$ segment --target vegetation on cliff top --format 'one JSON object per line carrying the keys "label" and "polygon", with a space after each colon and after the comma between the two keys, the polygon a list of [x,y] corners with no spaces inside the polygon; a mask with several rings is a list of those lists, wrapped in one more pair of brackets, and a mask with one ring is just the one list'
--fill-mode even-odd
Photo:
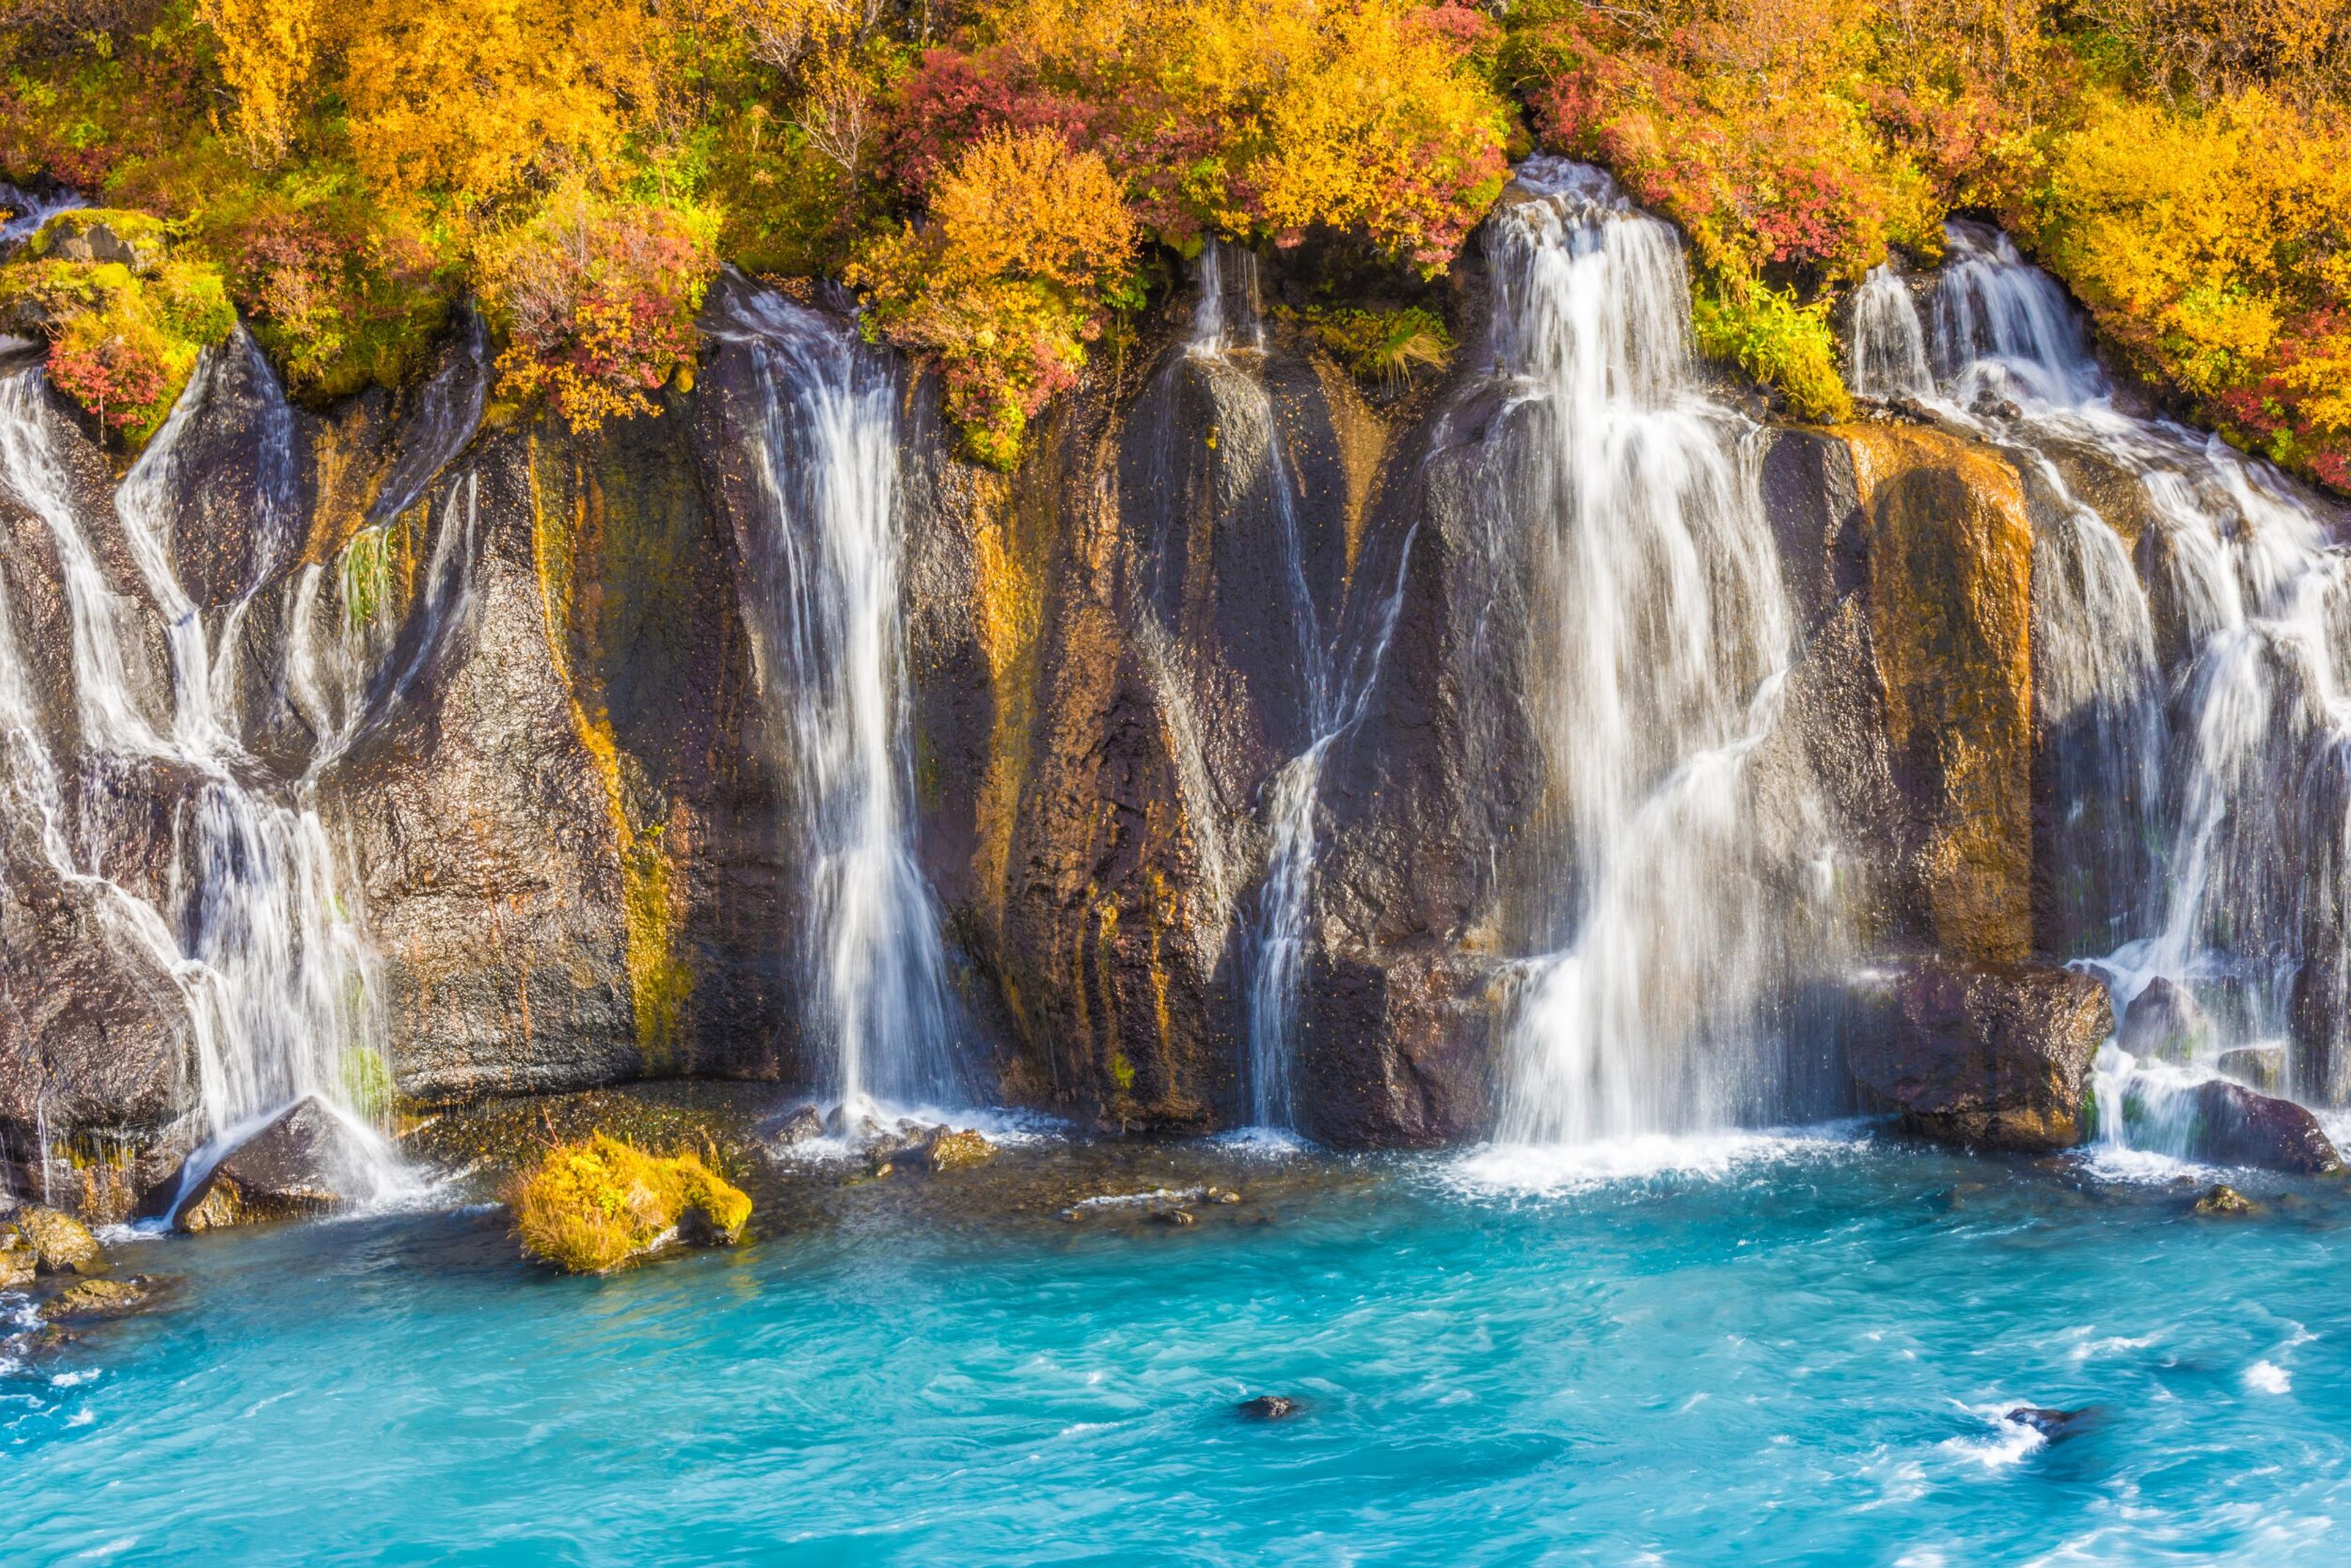
{"label": "vegetation on cliff top", "polygon": [[[576,424],[658,411],[657,390],[690,371],[701,295],[722,256],[766,277],[842,276],[866,294],[866,325],[939,366],[952,413],[980,458],[1011,464],[1038,410],[1126,331],[1133,311],[1209,235],[1283,250],[1322,235],[1364,267],[1442,272],[1531,141],[1601,162],[1690,237],[1700,348],[1741,366],[1809,419],[1845,413],[1830,307],[1890,249],[1931,263],[1954,210],[1997,215],[2076,290],[2136,366],[2239,442],[2341,486],[2351,474],[2351,12],[2327,0],[1547,0],[1479,6],[1445,0],[510,0],[464,8],[443,0],[23,0],[0,26],[0,178],[68,186],[167,225],[172,274],[48,277],[38,318],[59,383],[131,441],[154,426],[214,317],[200,308],[216,279],[300,395],[321,399],[413,375],[460,291],[479,295],[500,338],[501,396],[548,401]],[[1332,298],[1313,334],[1364,364],[1422,362],[1442,352],[1442,322],[1415,320],[1397,346]]]}

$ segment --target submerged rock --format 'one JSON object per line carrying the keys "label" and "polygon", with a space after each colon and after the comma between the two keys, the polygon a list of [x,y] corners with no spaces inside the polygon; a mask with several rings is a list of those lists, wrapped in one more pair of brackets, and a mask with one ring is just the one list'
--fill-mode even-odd
{"label": "submerged rock", "polygon": [[89,1273],[106,1266],[102,1249],[87,1227],[60,1210],[30,1204],[16,1210],[9,1219],[34,1251],[37,1271],[44,1274]]}
{"label": "submerged rock", "polygon": [[2184,1062],[2192,1059],[2210,1034],[2210,1021],[2192,993],[2163,977],[2150,980],[2126,1009],[2117,1035],[2117,1045],[2135,1057]]}
{"label": "submerged rock", "polygon": [[2071,1410],[2043,1407],[2018,1406],[2008,1411],[2002,1418],[2009,1423],[2030,1427],[2052,1440],[2064,1435],[2090,1413],[2088,1406]]}
{"label": "submerged rock", "polygon": [[2216,1184],[2198,1198],[2193,1210],[2197,1215],[2218,1216],[2248,1216],[2261,1212],[2260,1207],[2234,1188],[2225,1184]]}
{"label": "submerged rock", "polygon": [[2261,1094],[2226,1080],[2213,1079],[2198,1084],[2190,1157],[2210,1164],[2249,1166],[2298,1175],[2335,1175],[2346,1169],[2338,1153],[2310,1111],[2294,1102]]}
{"label": "submerged rock", "polygon": [[1263,1420],[1280,1420],[1297,1414],[1301,1410],[1301,1402],[1292,1397],[1277,1395],[1261,1395],[1242,1402],[1237,1406],[1237,1413],[1247,1418]]}
{"label": "submerged rock", "polygon": [[2106,992],[2094,979],[2066,969],[2043,966],[1966,966],[1932,963],[1913,969],[1895,982],[1889,1027],[1865,1031],[1850,1047],[1850,1068],[1863,1091],[1901,1113],[1906,1126],[1920,1135],[1970,1146],[2038,1153],[2070,1147],[2082,1140],[2085,1085],[2092,1061],[2111,1027]]}
{"label": "submerged rock", "polygon": [[2218,1071],[2261,1092],[2273,1094],[2283,1086],[2286,1054],[2283,1045],[2272,1043],[2232,1048],[2220,1053],[2216,1061]]}
{"label": "submerged rock", "polygon": [[50,1322],[110,1319],[129,1316],[153,1304],[165,1288],[164,1282],[147,1276],[134,1276],[125,1279],[97,1278],[81,1280],[40,1305],[40,1317]]}

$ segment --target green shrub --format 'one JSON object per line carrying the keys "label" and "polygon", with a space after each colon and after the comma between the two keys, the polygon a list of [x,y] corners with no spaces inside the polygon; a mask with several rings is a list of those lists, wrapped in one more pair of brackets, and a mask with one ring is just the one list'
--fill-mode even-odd
{"label": "green shrub", "polygon": [[1760,283],[1722,282],[1701,273],[1693,287],[1693,326],[1697,348],[1707,357],[1733,363],[1761,384],[1779,393],[1800,420],[1830,424],[1852,418],[1851,395],[1836,367],[1836,340],[1828,319],[1828,301],[1801,305],[1792,292],[1778,291]]}

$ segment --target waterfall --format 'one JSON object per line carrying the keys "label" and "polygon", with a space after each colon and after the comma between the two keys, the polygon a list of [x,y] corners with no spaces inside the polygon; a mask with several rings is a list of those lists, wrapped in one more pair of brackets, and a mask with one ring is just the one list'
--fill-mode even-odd
{"label": "waterfall", "polygon": [[[2341,683],[2351,665],[2351,606],[2344,555],[2316,502],[2273,468],[2205,435],[2121,406],[2064,291],[1994,230],[1955,221],[1930,308],[1935,413],[2005,450],[2042,500],[2035,563],[2035,674],[2054,829],[2051,848],[2070,950],[2109,979],[2118,1016],[2158,977],[2183,989],[2208,1020],[2189,1061],[2161,1071],[2112,1051],[2098,1072],[2103,1137],[2126,1137],[2123,1099],[2143,1108],[2176,1097],[2162,1074],[2210,1075],[2231,1048],[2290,1041],[2294,1085],[2314,1097],[2340,1101],[2351,1083],[2340,1028],[2346,979],[2341,879],[2351,853],[2351,716]],[[2087,469],[2116,477],[2092,505],[2071,477]]]}
{"label": "waterfall", "polygon": [[1817,821],[1766,822],[1752,798],[1750,763],[1777,724],[1782,677],[1798,650],[1793,616],[1761,502],[1752,426],[1706,398],[1692,371],[1685,261],[1674,230],[1635,209],[1597,170],[1537,158],[1519,171],[1519,192],[1493,219],[1494,360],[1517,408],[1495,504],[1533,564],[1530,706],[1556,825],[1534,871],[1541,938],[1558,946],[1530,964],[1509,1029],[1509,1068],[1497,1134],[1504,1143],[1580,1143],[1706,1127],[1780,1110],[1783,1065],[1775,1056],[1769,1015],[1796,969],[1828,862]]}
{"label": "waterfall", "polygon": [[1364,715],[1394,629],[1403,582],[1402,567],[1347,649],[1343,624],[1325,634],[1325,613],[1312,588],[1301,485],[1273,398],[1261,377],[1266,344],[1256,256],[1211,238],[1201,256],[1197,301],[1186,353],[1216,379],[1224,452],[1260,465],[1278,547],[1282,604],[1294,637],[1303,747],[1276,768],[1263,790],[1268,844],[1264,874],[1253,912],[1243,1007],[1247,1088],[1252,1126],[1286,1131],[1295,1125],[1294,1090],[1297,1021],[1312,933],[1321,776],[1332,745]]}
{"label": "waterfall", "polygon": [[1890,262],[1870,271],[1853,301],[1854,345],[1851,360],[1853,391],[1859,395],[1884,398],[1932,395],[1934,387],[1923,328],[1902,278]]}
{"label": "waterfall", "polygon": [[892,371],[839,324],[769,292],[732,302],[719,335],[747,346],[758,395],[749,450],[762,509],[747,537],[744,613],[752,632],[758,678],[782,730],[807,866],[807,926],[803,950],[810,1037],[829,1046],[839,1102],[855,1111],[878,1101],[940,1106],[960,1099],[944,950],[933,902],[915,860],[906,803],[912,793],[901,576],[897,389]]}
{"label": "waterfall", "polygon": [[[0,724],[8,740],[7,810],[37,814],[40,852],[58,875],[96,891],[106,930],[152,958],[176,983],[186,1007],[197,1071],[191,1180],[289,1103],[315,1094],[350,1124],[349,1197],[363,1200],[389,1194],[399,1180],[393,1152],[369,1124],[387,1087],[371,998],[372,957],[360,927],[355,894],[317,811],[311,777],[278,786],[236,739],[235,678],[240,628],[256,589],[249,587],[209,627],[181,585],[173,565],[172,499],[193,417],[223,362],[218,351],[204,358],[188,390],[117,490],[115,511],[148,604],[160,613],[170,665],[166,709],[134,674],[133,626],[142,606],[108,583],[57,447],[39,371],[25,370],[0,381],[0,486],[45,526],[55,548],[72,629],[71,668],[79,739],[45,737],[14,627],[0,613]],[[244,353],[262,395],[251,581],[264,582],[299,541],[291,413],[249,339],[223,352]],[[152,821],[143,800],[157,788],[180,789],[168,886],[159,903],[110,878],[107,868],[138,854]]]}

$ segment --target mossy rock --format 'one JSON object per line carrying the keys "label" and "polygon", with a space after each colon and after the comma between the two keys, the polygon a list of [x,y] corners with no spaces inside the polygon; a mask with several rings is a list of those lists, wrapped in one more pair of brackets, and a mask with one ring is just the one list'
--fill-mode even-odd
{"label": "mossy rock", "polygon": [[573,1273],[605,1273],[645,1260],[676,1241],[691,1245],[732,1245],[740,1239],[753,1207],[748,1197],[713,1172],[695,1155],[655,1156],[600,1132],[580,1142],[556,1146],[517,1181],[510,1199],[525,1255]]}
{"label": "mossy rock", "polygon": [[40,1305],[40,1315],[46,1322],[106,1320],[131,1315],[154,1304],[164,1290],[164,1282],[146,1276],[135,1276],[126,1279],[82,1279]]}
{"label": "mossy rock", "polygon": [[26,256],[36,259],[119,265],[139,274],[150,274],[162,266],[172,248],[168,228],[162,219],[132,210],[94,209],[62,213],[47,221],[26,244]]}
{"label": "mossy rock", "polygon": [[12,1225],[29,1243],[35,1254],[39,1273],[92,1272],[106,1266],[102,1249],[88,1228],[72,1217],[56,1209],[36,1205],[20,1207],[10,1217]]}

